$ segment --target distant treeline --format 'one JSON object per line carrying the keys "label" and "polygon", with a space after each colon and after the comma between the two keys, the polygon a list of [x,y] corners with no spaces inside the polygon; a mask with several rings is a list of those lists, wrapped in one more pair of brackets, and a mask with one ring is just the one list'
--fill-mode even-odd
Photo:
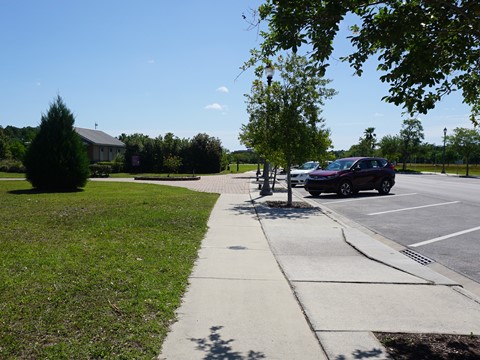
{"label": "distant treeline", "polygon": [[19,128],[12,126],[8,126],[4,128],[0,127],[0,159],[9,159],[14,160],[23,161],[24,156],[28,145],[38,133],[38,127],[29,127]]}
{"label": "distant treeline", "polygon": [[123,162],[125,167],[125,172],[162,173],[218,173],[228,165],[228,153],[223,148],[220,140],[203,133],[198,134],[191,139],[181,139],[177,137],[172,133],[168,133],[164,136],[159,136],[155,138],[151,138],[147,135],[135,133],[131,135],[121,134],[119,138],[126,146]]}
{"label": "distant treeline", "polygon": [[[122,134],[117,138],[126,144],[125,152],[115,159],[116,169],[128,172],[159,173],[217,173],[227,168],[229,163],[255,163],[259,160],[256,154],[248,150],[230,153],[227,149],[223,148],[220,140],[204,133],[200,133],[191,139],[179,138],[172,133],[167,134],[153,138],[143,134],[136,133],[132,135]],[[39,127],[29,127],[19,128],[12,126],[0,127],[0,159],[3,164],[2,171],[9,171],[10,166],[15,171],[22,170],[22,164],[27,148],[38,132]]]}

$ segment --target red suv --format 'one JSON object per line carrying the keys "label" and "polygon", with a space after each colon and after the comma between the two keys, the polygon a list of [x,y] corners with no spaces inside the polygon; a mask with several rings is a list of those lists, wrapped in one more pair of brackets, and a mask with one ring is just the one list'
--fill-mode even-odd
{"label": "red suv", "polygon": [[317,170],[310,173],[307,178],[305,185],[305,190],[309,192],[312,196],[317,196],[323,193],[337,193],[341,196],[346,197],[363,190],[376,190],[383,195],[388,194],[395,183],[395,175],[394,166],[385,159],[381,158],[367,157],[350,157],[336,160],[328,165],[325,170]]}

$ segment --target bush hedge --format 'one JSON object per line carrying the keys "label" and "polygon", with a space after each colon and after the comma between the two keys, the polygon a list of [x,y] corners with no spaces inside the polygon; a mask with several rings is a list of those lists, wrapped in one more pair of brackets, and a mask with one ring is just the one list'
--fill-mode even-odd
{"label": "bush hedge", "polygon": [[21,161],[9,159],[8,160],[4,160],[0,161],[0,172],[19,173],[25,173],[25,167],[22,163]]}
{"label": "bush hedge", "polygon": [[93,178],[102,177],[109,177],[111,172],[112,172],[112,168],[110,165],[106,165],[98,163],[89,166],[90,171],[91,175],[89,175]]}

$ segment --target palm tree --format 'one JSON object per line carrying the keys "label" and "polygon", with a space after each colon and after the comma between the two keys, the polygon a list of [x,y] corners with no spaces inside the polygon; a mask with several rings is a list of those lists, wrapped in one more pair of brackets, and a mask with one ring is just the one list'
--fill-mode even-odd
{"label": "palm tree", "polygon": [[364,140],[368,145],[372,155],[375,149],[376,145],[376,134],[374,133],[375,129],[374,127],[370,127],[364,130]]}

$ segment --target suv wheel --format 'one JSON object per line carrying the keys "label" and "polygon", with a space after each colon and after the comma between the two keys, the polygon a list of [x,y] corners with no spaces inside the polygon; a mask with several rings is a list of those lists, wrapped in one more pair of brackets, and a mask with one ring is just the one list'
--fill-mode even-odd
{"label": "suv wheel", "polygon": [[339,187],[338,194],[339,195],[343,197],[347,197],[352,195],[353,192],[352,185],[349,181],[343,181],[340,185]]}
{"label": "suv wheel", "polygon": [[378,190],[378,191],[381,195],[385,195],[389,193],[391,189],[391,184],[390,180],[385,178],[386,179],[383,179]]}

